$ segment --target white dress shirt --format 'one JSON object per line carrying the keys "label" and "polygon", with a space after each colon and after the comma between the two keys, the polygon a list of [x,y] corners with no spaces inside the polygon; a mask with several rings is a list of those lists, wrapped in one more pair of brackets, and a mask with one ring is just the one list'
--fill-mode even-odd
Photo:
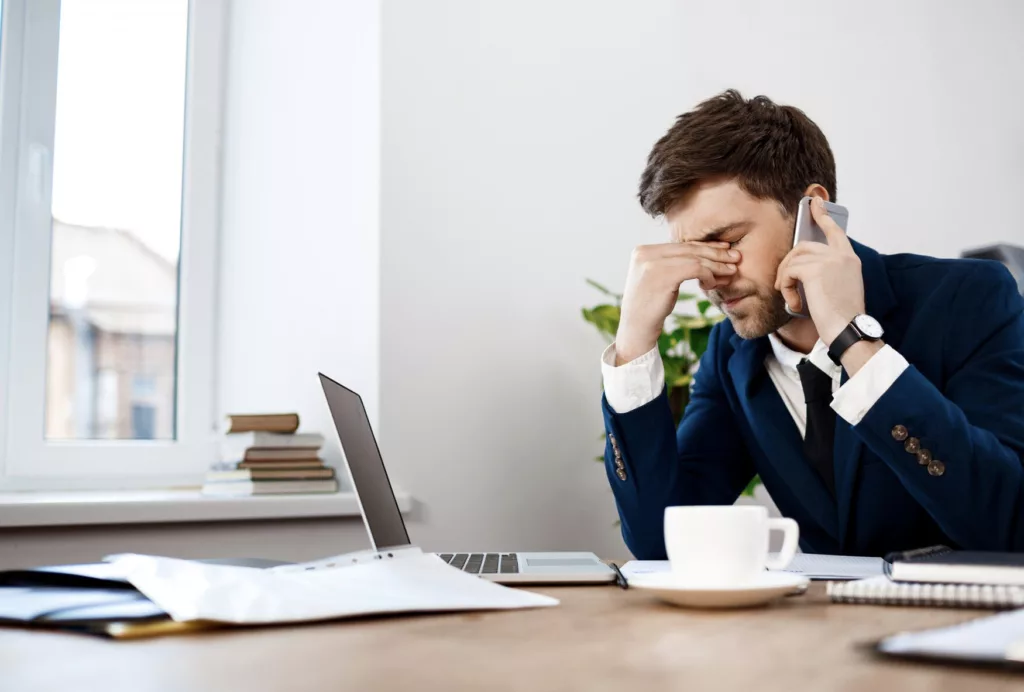
{"label": "white dress shirt", "polygon": [[[888,345],[883,346],[859,371],[840,387],[841,367],[834,364],[828,356],[825,344],[820,339],[806,356],[785,346],[774,333],[769,338],[772,351],[766,357],[764,363],[770,378],[803,437],[806,429],[806,404],[796,365],[805,357],[821,370],[833,378],[833,398],[831,405],[838,415],[852,425],[858,424],[874,404],[889,388],[908,366],[906,359]],[[623,414],[645,405],[659,396],[664,386],[664,367],[657,348],[624,365],[615,367],[615,344],[603,351],[602,366],[605,394],[609,405],[615,413]]]}

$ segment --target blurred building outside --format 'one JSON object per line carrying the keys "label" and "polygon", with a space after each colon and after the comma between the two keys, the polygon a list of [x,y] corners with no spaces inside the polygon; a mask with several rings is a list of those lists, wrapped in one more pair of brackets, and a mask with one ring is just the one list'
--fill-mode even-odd
{"label": "blurred building outside", "polygon": [[175,434],[175,387],[178,265],[161,255],[129,231],[67,224],[54,218],[51,266],[46,397],[46,438],[51,439],[172,439]]}

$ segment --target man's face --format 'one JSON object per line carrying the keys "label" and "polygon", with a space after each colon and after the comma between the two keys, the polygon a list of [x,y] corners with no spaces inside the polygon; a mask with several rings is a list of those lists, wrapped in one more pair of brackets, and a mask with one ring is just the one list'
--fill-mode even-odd
{"label": "man's face", "polygon": [[786,312],[782,295],[774,289],[779,264],[791,248],[793,236],[793,221],[776,201],[757,199],[743,190],[734,179],[703,182],[668,210],[666,217],[673,241],[682,242],[715,240],[728,242],[742,254],[735,275],[718,278],[729,282],[707,293],[708,298],[730,319],[738,335],[746,339],[762,337],[777,330],[792,318]]}

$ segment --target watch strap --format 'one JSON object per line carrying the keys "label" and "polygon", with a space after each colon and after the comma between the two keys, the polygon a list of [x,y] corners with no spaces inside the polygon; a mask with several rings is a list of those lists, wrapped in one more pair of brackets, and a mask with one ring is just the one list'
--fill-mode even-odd
{"label": "watch strap", "polygon": [[833,340],[828,349],[828,356],[837,366],[841,366],[841,357],[846,350],[859,341],[867,339],[851,321],[843,331]]}

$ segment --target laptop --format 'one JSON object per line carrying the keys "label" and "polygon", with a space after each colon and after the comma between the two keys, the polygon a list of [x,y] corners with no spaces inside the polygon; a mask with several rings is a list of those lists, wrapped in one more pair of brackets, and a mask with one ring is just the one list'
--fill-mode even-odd
{"label": "laptop", "polygon": [[[373,548],[379,552],[412,547],[407,531],[362,400],[359,394],[320,373],[320,379],[344,454],[350,477]],[[438,554],[441,559],[460,570],[500,583],[604,583],[614,581],[614,571],[591,552],[488,552],[452,551]]]}

